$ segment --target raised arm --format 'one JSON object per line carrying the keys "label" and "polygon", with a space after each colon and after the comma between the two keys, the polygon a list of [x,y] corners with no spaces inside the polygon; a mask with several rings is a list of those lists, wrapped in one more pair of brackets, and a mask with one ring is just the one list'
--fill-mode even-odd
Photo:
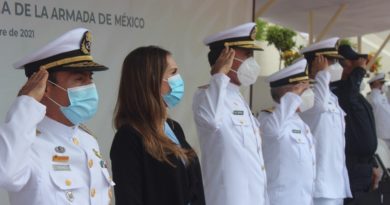
{"label": "raised arm", "polygon": [[211,127],[217,129],[222,121],[224,114],[224,104],[226,97],[227,87],[230,81],[230,78],[226,74],[230,71],[235,54],[233,49],[225,48],[221,54],[212,68],[211,72],[212,76],[208,87],[203,89],[202,88],[194,95],[193,106],[193,110],[196,121],[198,125],[206,127]]}
{"label": "raised arm", "polygon": [[326,110],[326,106],[329,101],[330,95],[330,90],[329,86],[330,80],[330,76],[328,64],[326,58],[322,56],[317,56],[313,62],[313,67],[314,67],[316,71],[315,80],[316,81],[313,88],[313,91],[315,95],[314,102],[314,107],[321,112],[327,111]]}
{"label": "raised arm", "polygon": [[286,92],[280,99],[280,103],[275,106],[275,110],[271,114],[260,119],[260,128],[264,137],[272,137],[277,139],[281,138],[285,128],[284,123],[288,121],[297,111],[302,101],[300,96],[309,86],[308,82],[304,82],[306,83],[301,83],[293,85],[288,85],[292,87],[288,87],[286,91],[280,91],[282,92]]}
{"label": "raised arm", "polygon": [[48,75],[47,71],[42,70],[37,73],[33,74],[20,91],[18,97],[12,105],[8,112],[4,123],[0,127],[0,186],[10,191],[18,191],[26,184],[30,176],[31,170],[31,146],[36,138],[37,126],[40,121],[45,117],[46,107],[39,102],[42,98],[45,92]]}

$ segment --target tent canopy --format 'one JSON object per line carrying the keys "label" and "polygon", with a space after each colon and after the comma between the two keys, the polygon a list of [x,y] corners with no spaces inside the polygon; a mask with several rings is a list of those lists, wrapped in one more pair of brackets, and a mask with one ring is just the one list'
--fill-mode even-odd
{"label": "tent canopy", "polygon": [[[360,36],[366,34],[379,32],[390,29],[390,1],[386,0],[300,0],[256,0],[256,17],[260,17],[270,22],[281,25],[294,30],[302,32],[310,33],[310,29],[315,38],[324,33],[323,38],[336,36],[343,37],[349,37]],[[331,24],[328,29],[324,28],[331,22]]]}

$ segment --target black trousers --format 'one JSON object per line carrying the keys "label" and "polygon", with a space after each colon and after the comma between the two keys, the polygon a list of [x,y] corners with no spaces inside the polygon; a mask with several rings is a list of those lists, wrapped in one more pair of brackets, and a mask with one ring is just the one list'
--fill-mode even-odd
{"label": "black trousers", "polygon": [[[371,160],[347,160],[347,168],[350,182],[350,186],[352,194],[354,199],[358,198],[361,194],[369,192],[371,184],[371,180],[372,174],[373,164]],[[345,199],[343,204],[347,205],[349,203],[353,202],[353,199]]]}

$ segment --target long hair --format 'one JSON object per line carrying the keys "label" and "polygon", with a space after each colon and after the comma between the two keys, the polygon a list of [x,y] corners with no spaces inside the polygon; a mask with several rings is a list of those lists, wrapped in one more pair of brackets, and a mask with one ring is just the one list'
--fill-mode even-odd
{"label": "long hair", "polygon": [[166,106],[161,95],[161,87],[164,73],[167,68],[167,56],[172,54],[168,51],[155,46],[148,46],[146,47],[140,47],[130,52],[125,59],[123,63],[117,101],[114,113],[114,125],[117,130],[123,126],[130,126],[137,130],[142,137],[146,151],[154,158],[162,162],[166,162],[172,165],[167,156],[171,154],[188,162],[193,154],[193,150],[186,150],[175,144],[165,135],[163,126],[167,116]]}

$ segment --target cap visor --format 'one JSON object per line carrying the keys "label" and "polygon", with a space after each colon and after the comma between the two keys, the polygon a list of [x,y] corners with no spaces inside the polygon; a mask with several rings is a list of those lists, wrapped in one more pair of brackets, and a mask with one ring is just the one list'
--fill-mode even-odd
{"label": "cap visor", "polygon": [[55,71],[103,71],[108,70],[108,67],[105,66],[94,62],[93,61],[89,61],[87,62],[81,62],[64,65],[60,67],[59,67],[54,68],[47,70],[52,72]]}
{"label": "cap visor", "polygon": [[357,58],[362,58],[367,59],[368,58],[368,54],[359,54],[358,53]]}
{"label": "cap visor", "polygon": [[247,45],[243,46],[231,46],[234,48],[239,48],[252,50],[263,51],[263,48],[259,47],[261,46],[253,45]]}
{"label": "cap visor", "polygon": [[336,54],[335,55],[331,54],[329,55],[328,53],[327,55],[323,55],[326,57],[340,59],[344,59],[344,57],[342,55]]}

